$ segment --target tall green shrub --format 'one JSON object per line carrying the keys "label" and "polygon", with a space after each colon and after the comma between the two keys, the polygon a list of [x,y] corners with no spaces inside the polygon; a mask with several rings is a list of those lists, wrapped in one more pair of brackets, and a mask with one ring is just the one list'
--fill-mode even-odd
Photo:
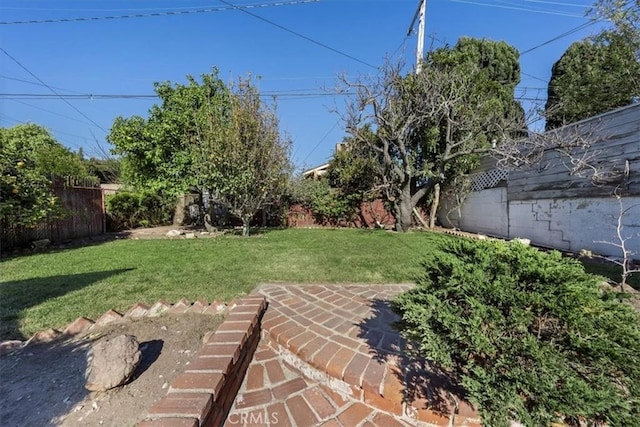
{"label": "tall green shrub", "polygon": [[289,190],[289,195],[288,200],[290,204],[300,204],[310,209],[314,218],[318,223],[331,224],[336,224],[342,221],[348,221],[353,219],[356,214],[356,210],[350,198],[342,197],[338,189],[331,188],[329,182],[324,178],[317,180],[309,180],[300,178],[291,182]]}
{"label": "tall green shrub", "polygon": [[164,225],[171,222],[172,215],[175,204],[167,202],[167,198],[154,193],[146,192],[141,193],[129,192],[119,192],[106,198],[106,209],[109,220],[110,229],[117,230],[133,228],[141,226],[160,225]]}
{"label": "tall green shrub", "polygon": [[399,296],[394,303],[394,309],[402,317],[397,325],[404,336],[415,344],[415,351],[446,371],[463,386],[469,400],[477,405],[485,426],[507,426],[512,419],[529,426],[545,426],[554,421],[563,421],[571,425],[586,421],[591,424],[606,423],[611,426],[636,426],[640,417],[640,318],[630,307],[619,302],[612,293],[600,290],[597,276],[587,275],[578,262],[564,258],[557,252],[547,253],[516,243],[476,242],[460,240],[442,246],[441,250],[430,253],[424,263],[425,273],[419,280],[416,288]]}

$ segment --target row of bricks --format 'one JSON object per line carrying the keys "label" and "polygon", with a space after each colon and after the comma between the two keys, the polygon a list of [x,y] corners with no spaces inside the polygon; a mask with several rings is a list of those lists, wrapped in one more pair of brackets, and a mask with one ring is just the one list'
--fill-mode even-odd
{"label": "row of bricks", "polygon": [[368,419],[370,424],[397,427],[409,425],[389,415],[381,413],[360,402],[355,402],[346,395],[332,389],[330,385],[311,374],[315,379],[305,378],[301,371],[284,361],[282,354],[283,349],[269,339],[268,334],[263,334],[263,338],[255,354],[247,375],[243,392],[235,402],[233,411],[229,416],[227,425],[272,425],[281,427],[310,425],[330,425],[351,426],[360,425]]}
{"label": "row of bricks", "polygon": [[182,373],[173,380],[166,396],[149,409],[146,420],[140,423],[139,427],[149,427],[222,425],[243,380],[247,368],[260,338],[260,320],[266,308],[266,301],[264,297],[249,296],[238,301],[218,329],[207,341]]}
{"label": "row of bricks", "polygon": [[172,304],[161,300],[150,306],[136,302],[124,315],[112,309],[107,311],[95,321],[85,317],[80,317],[70,323],[62,330],[51,328],[36,332],[27,341],[11,340],[0,342],[0,356],[11,352],[28,345],[38,343],[50,342],[60,338],[67,338],[88,331],[94,328],[129,319],[158,316],[166,313],[173,314],[181,314],[188,313],[214,315],[224,313],[227,309],[227,305],[217,301],[210,304],[202,300],[197,301],[193,304],[184,299]]}
{"label": "row of bricks", "polygon": [[[279,308],[268,313],[263,323],[265,329],[273,339],[312,366],[352,386],[352,391],[367,403],[381,409],[401,416],[406,414],[412,418],[438,425],[447,425],[454,412],[458,412],[455,424],[466,425],[474,425],[477,420],[477,412],[466,402],[449,402],[447,410],[431,411],[428,400],[419,396],[412,402],[405,403],[404,388],[406,381],[402,372],[398,367],[398,357],[380,350],[370,355],[370,345],[357,341],[355,336],[350,339],[348,335],[360,335],[356,328],[342,330],[331,336],[330,323],[334,317],[319,327],[318,323],[325,320],[324,313],[300,312],[304,305],[299,305],[295,317],[277,313],[288,308]],[[383,332],[372,330],[367,333],[379,333],[384,336]],[[296,323],[303,318],[302,324]],[[347,333],[346,337],[339,332]]]}
{"label": "row of bricks", "polygon": [[[231,414],[227,423],[230,426],[244,419],[248,425],[254,420],[256,425],[298,426],[327,425],[350,426],[361,425],[365,420],[370,419],[370,424],[388,427],[400,427],[408,425],[393,416],[376,411],[370,406],[344,398],[325,385],[318,384],[312,387],[291,388],[289,394],[283,395],[281,399],[274,399],[266,402],[268,406],[257,408],[250,407],[244,411],[240,410]],[[302,386],[301,381],[296,381],[297,385]]]}
{"label": "row of bricks", "polygon": [[[463,401],[446,404],[447,396],[441,396],[437,410],[429,409],[432,405],[425,398],[417,398],[408,401],[404,388],[407,380],[393,361],[387,364],[387,370],[394,372],[387,377],[384,382],[386,394],[382,395],[366,391],[361,388],[348,384],[351,398],[364,402],[366,405],[397,416],[397,420],[411,423],[411,420],[417,420],[435,426],[478,427],[480,423],[477,413],[473,408]],[[247,408],[251,411],[253,407],[263,406],[273,400],[280,400],[304,390],[306,385],[305,381],[301,377],[271,387],[267,390],[249,391],[243,395],[242,403],[236,403],[236,408],[240,409]],[[267,335],[266,343],[272,348],[260,350],[254,356],[254,360],[269,360],[273,355],[282,350],[277,350],[277,344],[268,338],[268,332],[265,331]],[[411,384],[418,382],[414,377]],[[428,379],[421,379],[428,383]]]}

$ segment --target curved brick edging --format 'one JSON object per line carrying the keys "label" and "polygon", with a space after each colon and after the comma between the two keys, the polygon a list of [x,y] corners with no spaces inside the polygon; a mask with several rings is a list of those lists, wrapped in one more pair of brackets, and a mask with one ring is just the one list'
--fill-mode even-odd
{"label": "curved brick edging", "polygon": [[202,300],[191,303],[185,299],[183,299],[173,304],[161,300],[150,306],[140,303],[135,303],[124,315],[111,309],[95,320],[84,317],[79,317],[61,330],[52,328],[35,332],[27,341],[15,340],[0,341],[0,356],[11,353],[24,347],[34,344],[52,342],[59,339],[70,339],[79,334],[90,331],[94,328],[117,322],[145,317],[155,317],[165,313],[174,314],[182,314],[186,313],[215,315],[224,313],[228,310],[227,304],[215,301],[209,304]]}
{"label": "curved brick edging", "polygon": [[243,380],[247,369],[260,339],[261,331],[260,323],[267,306],[266,298],[258,296],[247,296],[237,301],[224,321],[187,366],[184,372],[174,379],[166,396],[159,401],[148,411],[146,419],[138,424],[138,427],[182,427],[221,426],[225,420]]}
{"label": "curved brick edging", "polygon": [[263,320],[264,335],[268,338],[272,349],[284,357],[298,369],[313,378],[327,382],[349,397],[394,416],[408,423],[422,423],[432,426],[476,427],[481,425],[478,413],[469,403],[439,388],[442,381],[418,363],[405,357],[401,338],[390,324],[398,318],[389,308],[388,301],[398,293],[411,288],[412,284],[388,285],[302,285],[264,284],[255,290],[269,299],[270,306]]}

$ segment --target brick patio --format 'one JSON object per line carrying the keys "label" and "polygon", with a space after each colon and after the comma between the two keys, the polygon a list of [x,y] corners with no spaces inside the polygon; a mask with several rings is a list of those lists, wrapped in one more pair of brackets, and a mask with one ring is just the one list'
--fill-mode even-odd
{"label": "brick patio", "polygon": [[[353,427],[376,426],[481,426],[478,414],[464,399],[461,391],[422,361],[409,358],[405,342],[391,326],[397,317],[390,308],[390,299],[414,285],[321,285],[265,284],[257,287],[252,294],[231,303],[224,321],[216,331],[203,339],[204,345],[185,369],[171,384],[167,394],[150,408],[139,427],[259,426],[336,426]],[[95,321],[81,317],[61,331],[52,329],[38,332],[25,342],[9,341],[0,343],[0,355],[33,344],[71,336],[100,325],[146,316],[155,316],[165,313],[227,313],[225,304],[182,300],[172,304],[160,301],[150,307],[137,303],[124,315],[111,309]]]}
{"label": "brick patio", "polygon": [[390,326],[397,318],[390,308],[389,300],[398,293],[410,289],[411,285],[298,285],[266,284],[258,287],[253,294],[265,297],[269,305],[262,321],[262,337],[226,422],[225,426],[408,426],[412,425],[453,426],[480,426],[478,416],[471,406],[460,397],[461,393],[452,386],[446,384],[446,379],[433,373],[421,361],[407,359],[404,340]]}

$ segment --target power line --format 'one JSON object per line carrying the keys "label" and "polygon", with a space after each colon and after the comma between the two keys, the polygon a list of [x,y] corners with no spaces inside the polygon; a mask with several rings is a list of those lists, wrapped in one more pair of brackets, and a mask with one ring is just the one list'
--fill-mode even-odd
{"label": "power line", "polygon": [[262,17],[250,11],[232,4],[225,0],[218,0],[222,3],[237,10],[269,24],[305,40],[352,60],[377,70],[378,67],[357,58],[349,54],[334,48],[298,32],[283,26],[275,22]]}
{"label": "power line", "polygon": [[517,6],[497,4],[482,3],[477,1],[465,0],[450,0],[451,2],[469,4],[479,6],[489,7],[529,12],[545,14],[551,15],[564,16],[576,18],[584,18],[584,16],[565,12],[546,9],[536,9]]}
{"label": "power line", "polygon": [[565,6],[570,7],[574,7],[581,8],[585,9],[592,6],[591,4],[586,4],[588,5],[582,4],[570,3],[553,1],[541,0],[524,0],[525,2],[536,3],[555,5]]}
{"label": "power line", "polygon": [[600,21],[594,20],[580,25],[548,40],[535,46],[524,51],[520,55],[522,56],[551,43],[574,33],[582,30],[594,25]]}
{"label": "power line", "polygon": [[87,17],[62,18],[58,19],[35,20],[19,21],[0,21],[0,25],[42,24],[57,23],[79,22],[86,21],[113,20],[123,19],[144,18],[170,16],[181,15],[220,12],[237,9],[253,9],[284,6],[318,2],[319,0],[293,0],[289,1],[281,1],[273,3],[267,3],[248,5],[237,6],[233,5],[224,7],[193,9],[147,13],[120,15],[109,16]]}
{"label": "power line", "polygon": [[544,79],[538,77],[521,71],[521,74],[531,78],[542,82],[547,83],[548,81]]}
{"label": "power line", "polygon": [[[526,50],[520,54],[521,56],[531,52],[537,49],[574,33],[580,31],[603,21],[603,19],[594,19],[590,21],[585,23],[584,23],[546,41]],[[626,14],[631,11],[636,11],[640,10],[640,8],[636,7],[632,5],[622,12]]]}
{"label": "power line", "polygon": [[[39,11],[62,12],[107,12],[140,11],[159,11],[180,10],[193,9],[196,7],[191,7],[187,8],[183,7],[147,7],[125,8],[59,8],[15,7],[0,6],[0,10],[16,10]],[[206,5],[199,8],[213,8],[213,6]]]}
{"label": "power line", "polygon": [[108,131],[94,121],[89,117],[68,101],[54,89],[48,85],[14,57],[7,52],[4,48],[0,47],[0,51],[1,51],[14,62],[24,70],[52,92],[59,98],[82,116],[98,128],[104,132],[108,134]]}
{"label": "power line", "polygon": [[[25,93],[0,93],[0,99],[19,100],[40,100],[61,99],[65,100],[69,99],[80,100],[102,100],[125,99],[154,99],[159,97],[155,94],[61,94],[61,95]],[[262,92],[259,96],[263,98],[278,97],[314,97],[337,96],[350,96],[356,94],[352,92],[310,92],[292,93],[284,91],[272,92]]]}
{"label": "power line", "polygon": [[[40,83],[18,78],[2,75],[0,75],[0,78],[10,80],[16,81],[33,85],[47,87],[47,86]],[[76,93],[78,94],[83,93],[78,91],[57,87],[55,86],[51,86],[52,88],[68,92]]]}
{"label": "power line", "polygon": [[45,112],[50,113],[50,114],[64,118],[87,125],[91,126],[91,124],[82,120],[56,112],[40,107],[21,101],[17,99],[6,98],[4,98],[12,101],[26,106],[32,108]]}
{"label": "power line", "polygon": [[309,157],[331,133],[338,125],[340,122],[339,118],[328,132],[316,143],[312,149],[302,161],[301,163],[304,163]]}

